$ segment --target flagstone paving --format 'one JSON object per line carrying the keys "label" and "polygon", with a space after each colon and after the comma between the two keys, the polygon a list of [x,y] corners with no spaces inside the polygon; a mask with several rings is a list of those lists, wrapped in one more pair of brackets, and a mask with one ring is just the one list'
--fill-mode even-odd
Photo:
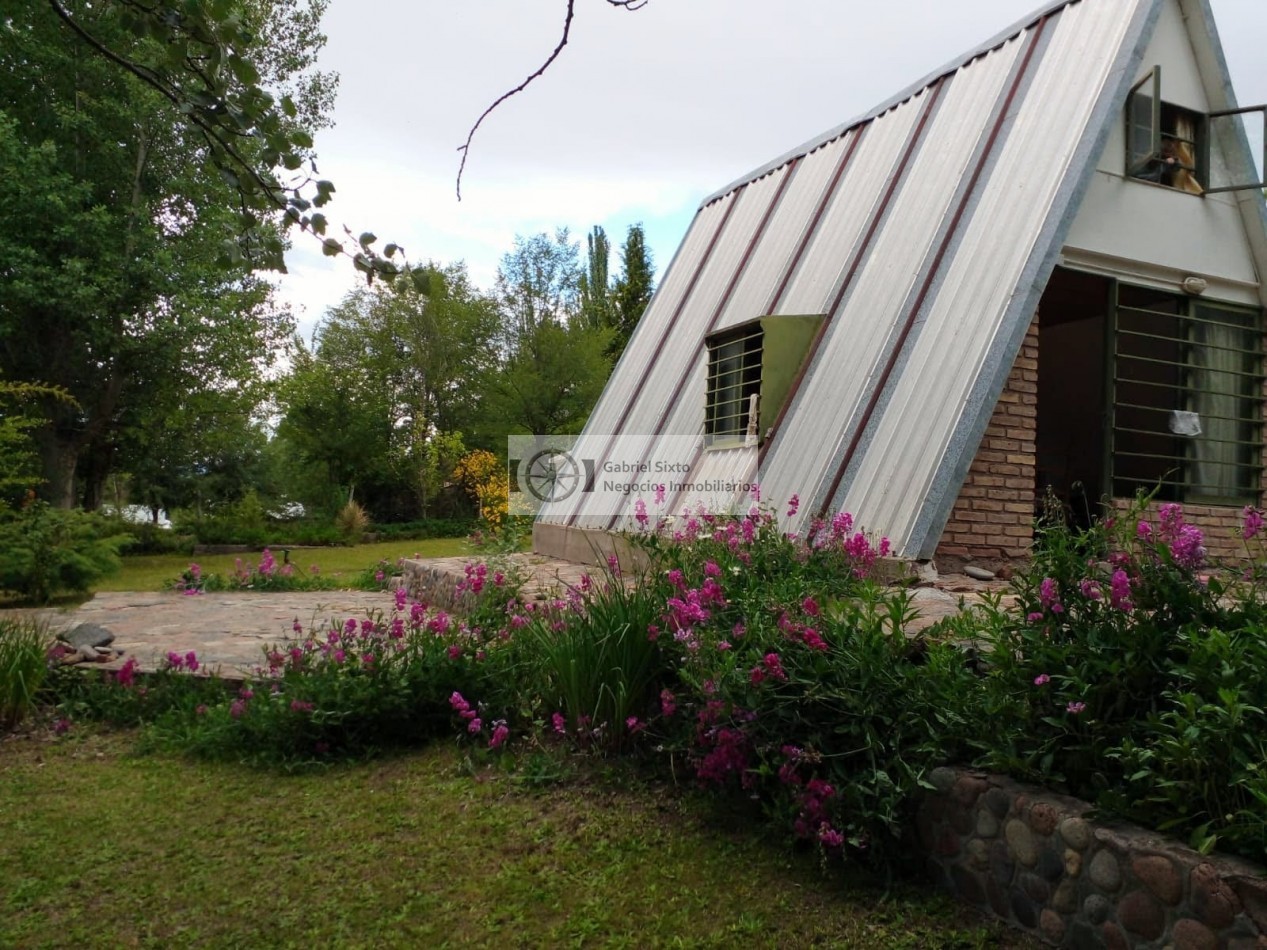
{"label": "flagstone paving", "polygon": [[[390,592],[340,591],[259,593],[250,591],[214,593],[188,596],[173,592],[102,592],[76,608],[27,611],[45,619],[53,630],[66,630],[80,623],[96,623],[115,634],[113,648],[124,651],[122,656],[103,666],[110,669],[135,656],[142,669],[156,669],[168,652],[195,652],[206,669],[233,676],[250,672],[262,662],[264,646],[294,638],[295,621],[305,630],[368,615],[372,611],[391,612],[394,595]],[[977,581],[961,575],[942,575],[935,586],[916,588],[912,593],[916,617],[906,628],[909,636],[940,620],[980,601],[982,593],[1005,589],[1004,581]],[[520,576],[527,576],[524,599],[540,599],[576,582],[590,567],[528,555],[517,555]],[[426,573],[445,591],[411,590],[411,595],[444,607],[456,583],[462,579],[465,559],[451,558],[428,561]]]}

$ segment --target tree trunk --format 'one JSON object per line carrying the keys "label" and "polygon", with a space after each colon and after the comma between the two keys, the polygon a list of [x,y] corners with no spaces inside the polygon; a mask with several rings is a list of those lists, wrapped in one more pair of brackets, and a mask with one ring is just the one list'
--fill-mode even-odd
{"label": "tree trunk", "polygon": [[57,508],[68,509],[75,507],[76,474],[79,452],[77,439],[61,437],[52,426],[45,426],[36,430],[35,436],[39,451],[42,472],[45,480],[39,491],[39,496]]}

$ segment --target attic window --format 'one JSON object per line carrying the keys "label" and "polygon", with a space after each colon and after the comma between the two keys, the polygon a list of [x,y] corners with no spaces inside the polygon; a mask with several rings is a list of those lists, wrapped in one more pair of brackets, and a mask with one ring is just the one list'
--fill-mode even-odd
{"label": "attic window", "polygon": [[758,321],[712,337],[707,340],[708,366],[705,430],[706,444],[710,446],[720,443],[732,444],[743,441],[750,432],[755,440],[759,421],[757,417],[762,377],[762,353],[764,332]]}
{"label": "attic window", "polygon": [[1162,100],[1161,67],[1156,65],[1129,93],[1126,108],[1126,176],[1152,182],[1197,195],[1264,187],[1264,155],[1267,151],[1267,106],[1255,106],[1204,114]]}
{"label": "attic window", "polygon": [[1161,67],[1155,68],[1132,89],[1127,101],[1127,175],[1135,179],[1153,182],[1198,195],[1204,194],[1204,169],[1198,167],[1198,156],[1202,154],[1204,118],[1201,114],[1161,101]]}
{"label": "attic window", "polygon": [[705,446],[712,448],[728,448],[757,445],[771,432],[778,416],[789,398],[822,326],[823,315],[769,315],[706,338],[708,357],[705,417]]}

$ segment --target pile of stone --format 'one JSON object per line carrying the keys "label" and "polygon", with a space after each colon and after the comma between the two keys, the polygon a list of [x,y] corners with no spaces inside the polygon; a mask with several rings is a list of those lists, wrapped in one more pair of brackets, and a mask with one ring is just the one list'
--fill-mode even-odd
{"label": "pile of stone", "polygon": [[104,663],[116,659],[124,651],[110,647],[116,636],[106,628],[92,623],[82,623],[60,635],[49,652],[49,660],[60,665],[69,665],[83,663]]}

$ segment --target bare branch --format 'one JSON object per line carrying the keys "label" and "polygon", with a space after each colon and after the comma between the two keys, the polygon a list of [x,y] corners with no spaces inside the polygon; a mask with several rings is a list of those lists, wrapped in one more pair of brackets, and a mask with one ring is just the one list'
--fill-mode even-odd
{"label": "bare branch", "polygon": [[[456,182],[456,198],[461,201],[461,182],[469,152],[469,147],[476,132],[487,117],[500,105],[511,97],[523,91],[530,84],[545,72],[559,56],[569,41],[570,30],[574,14],[575,0],[567,0],[564,23],[561,37],[555,48],[541,66],[517,86],[503,94],[484,110],[470,129],[465,143],[457,149],[462,155]],[[650,0],[607,0],[607,4],[631,11],[639,9],[646,5]]]}

